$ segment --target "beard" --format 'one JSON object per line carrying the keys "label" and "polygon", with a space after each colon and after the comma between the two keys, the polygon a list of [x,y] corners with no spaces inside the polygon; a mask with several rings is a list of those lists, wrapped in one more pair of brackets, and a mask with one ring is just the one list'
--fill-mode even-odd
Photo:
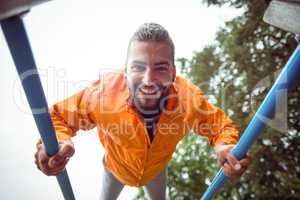
{"label": "beard", "polygon": [[160,113],[164,108],[166,101],[167,92],[169,87],[168,86],[158,85],[152,85],[151,87],[139,84],[133,86],[131,89],[131,92],[134,105],[136,107],[137,111],[144,115],[154,115]]}

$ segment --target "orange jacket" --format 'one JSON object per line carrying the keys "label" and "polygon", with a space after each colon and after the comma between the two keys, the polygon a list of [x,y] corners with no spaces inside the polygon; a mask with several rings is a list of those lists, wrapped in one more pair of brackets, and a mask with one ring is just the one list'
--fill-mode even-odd
{"label": "orange jacket", "polygon": [[154,133],[155,137],[151,143],[143,123],[134,110],[130,100],[129,92],[124,75],[124,73],[108,73],[90,86],[78,93],[56,104],[50,108],[51,115],[56,131],[57,136],[60,141],[74,136],[79,129],[84,130],[88,130],[97,126],[99,138],[105,149],[105,155],[104,159],[106,167],[124,184],[132,186],[142,186],[146,184],[163,170],[170,160],[178,142],[190,131],[192,131],[208,138],[210,144],[213,145],[220,143],[235,144],[239,137],[239,133],[236,127],[223,111],[210,104],[204,97],[200,89],[182,77],[178,76],[169,91],[169,97],[166,104],[166,109],[161,115]]}

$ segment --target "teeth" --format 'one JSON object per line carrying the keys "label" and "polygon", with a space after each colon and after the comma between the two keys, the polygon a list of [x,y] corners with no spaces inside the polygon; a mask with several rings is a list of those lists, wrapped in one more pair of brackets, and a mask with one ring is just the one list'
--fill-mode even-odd
{"label": "teeth", "polygon": [[155,94],[155,92],[146,92],[143,91],[141,92],[148,95]]}
{"label": "teeth", "polygon": [[154,90],[148,90],[150,91],[141,89],[142,92],[146,94],[155,94],[157,92]]}

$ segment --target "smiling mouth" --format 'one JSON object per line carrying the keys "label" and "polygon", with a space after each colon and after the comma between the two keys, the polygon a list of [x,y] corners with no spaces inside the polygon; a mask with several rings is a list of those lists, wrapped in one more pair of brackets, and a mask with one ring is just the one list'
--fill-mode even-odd
{"label": "smiling mouth", "polygon": [[139,90],[142,94],[147,95],[154,95],[158,93],[158,90],[151,89],[147,89],[141,88]]}

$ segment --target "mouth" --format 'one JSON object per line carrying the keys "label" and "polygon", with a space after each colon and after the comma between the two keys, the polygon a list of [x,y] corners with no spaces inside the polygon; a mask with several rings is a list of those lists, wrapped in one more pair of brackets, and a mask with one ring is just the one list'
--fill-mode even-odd
{"label": "mouth", "polygon": [[159,91],[154,89],[140,88],[139,90],[142,94],[147,95],[154,95],[158,93]]}
{"label": "mouth", "polygon": [[161,97],[162,93],[162,91],[156,88],[139,88],[138,91],[139,95],[138,96],[143,99],[154,99],[152,100],[159,99]]}

